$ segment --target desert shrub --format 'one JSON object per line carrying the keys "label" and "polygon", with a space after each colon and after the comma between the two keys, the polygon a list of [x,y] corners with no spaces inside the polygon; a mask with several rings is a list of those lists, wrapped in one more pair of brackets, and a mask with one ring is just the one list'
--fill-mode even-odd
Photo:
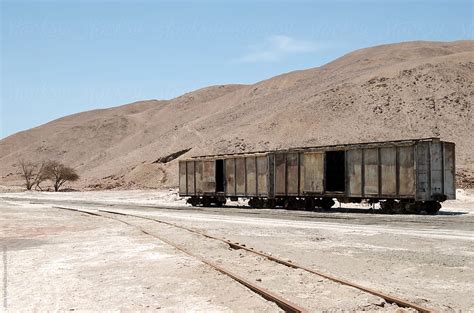
{"label": "desert shrub", "polygon": [[57,161],[48,161],[44,166],[44,177],[52,181],[53,185],[55,191],[59,191],[59,190],[64,183],[68,181],[77,181],[79,178],[79,176],[74,169],[63,164]]}

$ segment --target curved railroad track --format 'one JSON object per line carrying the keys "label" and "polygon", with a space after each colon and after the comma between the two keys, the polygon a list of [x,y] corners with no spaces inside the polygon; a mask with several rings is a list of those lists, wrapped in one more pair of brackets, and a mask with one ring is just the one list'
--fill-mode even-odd
{"label": "curved railroad track", "polygon": [[196,259],[218,271],[228,276],[261,296],[267,300],[275,303],[286,312],[307,312],[307,310],[291,301],[276,293],[264,288],[209,260],[161,236],[149,232],[139,225],[134,224],[117,217],[119,216],[144,220],[165,225],[189,232],[202,238],[211,240],[226,244],[233,249],[243,250],[281,265],[292,269],[299,270],[318,276],[335,283],[342,285],[347,286],[383,299],[389,303],[394,303],[401,307],[410,308],[422,312],[434,312],[427,308],[393,295],[343,279],[327,273],[300,265],[288,260],[284,260],[274,256],[270,253],[259,251],[242,243],[232,242],[223,238],[216,237],[188,227],[150,217],[135,214],[131,214],[109,210],[100,209],[96,209],[96,212],[58,206],[54,206],[54,208],[78,212],[115,220],[136,228],[143,233],[153,237],[170,245],[182,252]]}
{"label": "curved railroad track", "polygon": [[[308,310],[286,299],[280,295],[256,284],[221,266],[207,259],[202,257],[175,243],[163,237],[152,233],[139,226],[126,221],[99,213],[71,208],[53,206],[53,208],[78,212],[104,218],[112,219],[120,222],[137,229],[144,234],[145,234],[161,241],[173,247],[179,251],[187,255],[192,257],[241,284],[265,299],[274,303],[286,312],[293,313],[307,313]],[[145,219],[152,220],[144,217],[105,210],[98,210],[99,212]]]}

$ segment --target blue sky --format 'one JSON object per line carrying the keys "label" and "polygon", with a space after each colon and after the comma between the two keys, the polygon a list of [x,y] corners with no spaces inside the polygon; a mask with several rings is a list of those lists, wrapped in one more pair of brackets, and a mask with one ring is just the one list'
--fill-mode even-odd
{"label": "blue sky", "polygon": [[253,83],[285,72],[319,66],[355,49],[380,44],[416,40],[450,41],[473,38],[473,1],[409,1],[229,1],[25,1],[0,1],[1,5],[1,81],[0,138],[36,126],[65,115],[92,109],[109,107],[145,99],[169,99],[186,92],[210,85],[233,83]]}

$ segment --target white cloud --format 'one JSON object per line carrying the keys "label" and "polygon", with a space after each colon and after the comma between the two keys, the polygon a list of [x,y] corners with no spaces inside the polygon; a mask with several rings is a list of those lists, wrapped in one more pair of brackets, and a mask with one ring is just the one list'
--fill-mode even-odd
{"label": "white cloud", "polygon": [[234,60],[240,63],[270,62],[279,60],[291,54],[308,53],[316,51],[322,48],[318,44],[308,41],[298,40],[288,36],[280,35],[276,35],[265,38],[264,43],[250,47],[250,52]]}

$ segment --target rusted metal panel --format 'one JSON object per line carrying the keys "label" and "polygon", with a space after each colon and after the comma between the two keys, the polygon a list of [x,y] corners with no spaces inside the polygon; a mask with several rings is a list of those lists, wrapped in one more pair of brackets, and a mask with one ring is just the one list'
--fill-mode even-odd
{"label": "rusted metal panel", "polygon": [[274,178],[275,184],[275,195],[286,195],[286,154],[284,153],[276,153],[275,156],[275,180]]}
{"label": "rusted metal panel", "polygon": [[286,190],[288,195],[298,195],[299,185],[299,171],[298,164],[299,162],[298,157],[298,153],[287,153],[286,159],[287,171],[287,178],[286,182],[287,186],[287,190]]}
{"label": "rusted metal panel", "polygon": [[194,161],[188,161],[186,162],[187,172],[187,194],[190,195],[194,195],[195,193],[195,184]]}
{"label": "rusted metal panel", "polygon": [[235,159],[236,169],[236,191],[237,195],[245,195],[246,183],[246,172],[245,159],[242,157],[240,157]]}
{"label": "rusted metal panel", "polygon": [[319,194],[323,193],[324,189],[324,152],[310,152],[301,154],[300,167],[301,174],[302,179],[301,181],[302,193],[308,193]]}
{"label": "rusted metal panel", "polygon": [[364,157],[364,195],[378,195],[379,191],[379,178],[378,173],[379,175],[378,166],[378,149],[373,148],[373,149],[363,149]]}
{"label": "rusted metal panel", "polygon": [[298,189],[299,187],[298,193],[299,195],[303,195],[305,194],[304,189],[304,179],[305,173],[304,158],[304,154],[303,152],[299,152],[298,154],[299,162],[299,182]]}
{"label": "rusted metal panel", "polygon": [[249,157],[245,157],[246,163],[246,169],[247,173],[246,178],[246,183],[247,187],[246,192],[247,195],[252,196],[257,195],[256,184],[257,186],[256,167],[256,158],[253,156]]}
{"label": "rusted metal panel", "polygon": [[380,178],[381,186],[381,195],[386,196],[395,196],[397,192],[397,182],[396,184],[397,176],[396,162],[397,158],[397,151],[396,147],[388,147],[380,149],[380,170],[381,180]]}
{"label": "rusted metal panel", "polygon": [[353,150],[348,150],[346,153],[346,174],[347,184],[346,188],[348,196],[358,197],[362,195],[362,149],[355,149]]}
{"label": "rusted metal panel", "polygon": [[235,176],[235,159],[233,158],[227,158],[229,159],[225,159],[225,178],[226,176],[225,194],[228,196],[234,196],[236,195],[236,191],[235,189],[236,185]]}
{"label": "rusted metal panel", "polygon": [[179,161],[179,194],[185,195],[187,194],[186,181],[186,161]]}
{"label": "rusted metal panel", "polygon": [[443,194],[443,147],[441,141],[432,141],[430,148],[430,155],[431,159],[430,162],[431,174],[430,172],[431,180],[431,196],[442,196]]}
{"label": "rusted metal panel", "polygon": [[415,152],[416,160],[416,186],[417,184],[416,193],[416,200],[429,200],[431,197],[431,192],[430,188],[431,184],[431,180],[430,175],[431,175],[430,164],[431,159],[430,156],[430,142],[419,142],[416,146]]}
{"label": "rusted metal panel", "polygon": [[275,195],[275,154],[273,153],[269,153],[268,156],[268,181],[267,179],[269,197],[274,199]]}
{"label": "rusted metal panel", "polygon": [[257,185],[258,195],[261,196],[268,196],[268,183],[269,179],[268,174],[269,176],[268,165],[268,156],[266,155],[264,156],[258,156],[257,159]]}
{"label": "rusted metal panel", "polygon": [[202,164],[202,175],[201,180],[202,178],[201,186],[203,194],[204,193],[215,193],[216,191],[216,176],[215,171],[216,161],[214,160],[210,160],[208,161],[203,161]]}
{"label": "rusted metal panel", "polygon": [[195,193],[200,195],[201,194],[203,193],[203,161],[201,160],[197,160],[194,162],[194,166],[195,176],[194,174],[195,180]]}
{"label": "rusted metal panel", "polygon": [[398,148],[398,155],[399,163],[398,161],[399,181],[398,180],[399,189],[398,194],[401,196],[415,196],[415,175],[414,152],[414,146],[403,146]]}
{"label": "rusted metal panel", "polygon": [[455,147],[454,143],[443,142],[444,150],[444,193],[448,199],[456,199],[455,180]]}

